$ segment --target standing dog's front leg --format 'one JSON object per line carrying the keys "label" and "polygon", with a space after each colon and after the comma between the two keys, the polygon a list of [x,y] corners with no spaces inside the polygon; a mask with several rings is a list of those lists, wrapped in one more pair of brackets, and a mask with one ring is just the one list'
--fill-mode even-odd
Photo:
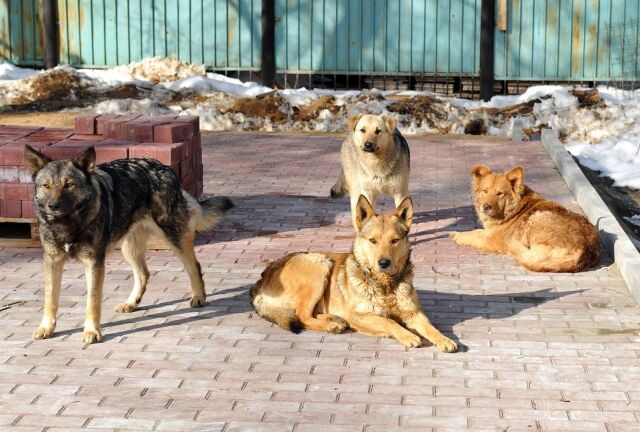
{"label": "standing dog's front leg", "polygon": [[87,283],[87,296],[86,317],[84,327],[83,342],[88,343],[96,343],[102,341],[102,336],[100,328],[100,324],[103,286],[105,274],[105,266],[104,257],[85,259],[85,272]]}
{"label": "standing dog's front leg", "polygon": [[62,274],[64,268],[65,254],[47,247],[45,242],[44,249],[45,300],[43,317],[40,325],[33,335],[33,339],[43,339],[51,337],[55,330],[61,285]]}

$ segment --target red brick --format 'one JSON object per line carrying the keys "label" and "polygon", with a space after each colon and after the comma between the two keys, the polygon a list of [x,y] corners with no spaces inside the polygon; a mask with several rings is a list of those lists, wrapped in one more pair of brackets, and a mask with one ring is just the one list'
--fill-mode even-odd
{"label": "red brick", "polygon": [[6,199],[3,200],[4,212],[4,217],[11,218],[18,218],[22,217],[22,205],[20,200],[10,200]]}
{"label": "red brick", "polygon": [[30,138],[39,138],[55,140],[56,139],[63,139],[67,138],[75,133],[72,129],[62,128],[47,128],[45,129],[41,129],[37,131],[30,134],[29,135]]}
{"label": "red brick", "polygon": [[124,130],[123,137],[128,140],[134,141],[145,142],[153,142],[153,132],[155,123],[150,122],[146,121],[142,122],[135,121],[127,123],[123,126]]}
{"label": "red brick", "polygon": [[158,146],[152,143],[143,143],[129,148],[129,158],[156,158],[156,150]]}
{"label": "red brick", "polygon": [[60,139],[58,138],[49,138],[42,136],[34,137],[26,136],[12,142],[17,142],[26,143],[33,146],[31,143],[41,144],[45,144],[48,145],[55,142],[60,141]]}
{"label": "red brick", "polygon": [[32,175],[28,168],[24,167],[19,167],[18,170],[18,180],[20,183],[33,185]]}
{"label": "red brick", "polygon": [[33,207],[33,201],[34,200],[31,199],[27,200],[23,200],[21,201],[22,211],[22,217],[25,218],[36,218],[35,213]]}
{"label": "red brick", "polygon": [[74,119],[75,127],[75,133],[85,135],[94,135],[96,132],[96,121],[97,115],[82,115],[84,116],[79,116]]}
{"label": "red brick", "polygon": [[193,126],[188,123],[170,123],[166,124],[158,125],[154,127],[154,142],[161,143],[174,143],[192,139],[193,135]]}
{"label": "red brick", "polygon": [[188,174],[192,173],[193,169],[192,163],[190,158],[187,158],[180,163],[180,177],[185,179]]}
{"label": "red brick", "polygon": [[176,144],[163,145],[156,148],[155,154],[156,154],[155,158],[165,165],[171,166],[181,161],[181,155],[185,145],[184,143],[174,143]]}
{"label": "red brick", "polygon": [[110,121],[118,118],[120,116],[116,115],[107,114],[103,114],[96,118],[96,134],[103,135],[104,135],[105,130],[105,125]]}
{"label": "red brick", "polygon": [[180,116],[176,117],[175,122],[184,123],[188,123],[192,125],[194,135],[199,133],[200,132],[199,125],[199,117],[197,116]]}
{"label": "red brick", "polygon": [[117,119],[108,120],[103,128],[103,136],[108,139],[126,139],[125,132],[123,126],[127,123],[136,119],[140,116],[138,115],[125,115],[117,117]]}
{"label": "red brick", "polygon": [[1,147],[2,151],[2,165],[9,166],[27,166],[27,162],[24,155],[25,153],[25,145],[27,144],[39,151],[48,146],[48,143],[44,142],[30,142],[17,141],[5,144]]}
{"label": "red brick", "polygon": [[92,142],[98,142],[104,140],[104,137],[101,135],[91,135],[75,134],[68,137],[69,140],[76,140]]}
{"label": "red brick", "polygon": [[29,189],[32,189],[34,187],[29,185],[16,183],[7,184],[5,188],[5,199],[10,200],[25,200],[29,198]]}
{"label": "red brick", "polygon": [[129,158],[129,147],[136,145],[138,143],[124,140],[106,140],[97,144],[94,146],[96,151],[96,163],[99,164],[118,159]]}
{"label": "red brick", "polygon": [[43,148],[43,153],[53,159],[72,159],[79,154],[85,149],[92,146],[95,143],[89,143],[81,141],[65,140],[67,141],[62,141]]}
{"label": "red brick", "polygon": [[0,168],[0,182],[9,183],[19,183],[19,166],[4,166]]}

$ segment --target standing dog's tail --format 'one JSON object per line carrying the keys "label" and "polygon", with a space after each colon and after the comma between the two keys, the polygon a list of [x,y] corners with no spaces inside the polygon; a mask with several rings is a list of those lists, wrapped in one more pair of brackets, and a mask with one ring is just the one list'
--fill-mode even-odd
{"label": "standing dog's tail", "polygon": [[205,232],[211,229],[217,225],[225,213],[234,206],[231,200],[226,197],[211,197],[199,202],[186,192],[183,195],[187,198],[192,216],[195,222],[195,228],[197,232]]}
{"label": "standing dog's tail", "polygon": [[332,188],[331,187],[330,194],[331,198],[336,198],[343,197],[348,192],[346,186],[346,182],[343,169],[341,170],[339,178]]}

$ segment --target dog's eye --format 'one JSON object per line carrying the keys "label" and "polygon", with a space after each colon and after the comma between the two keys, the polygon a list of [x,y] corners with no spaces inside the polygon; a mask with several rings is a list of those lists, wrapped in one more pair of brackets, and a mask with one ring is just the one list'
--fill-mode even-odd
{"label": "dog's eye", "polygon": [[69,189],[73,187],[75,185],[72,183],[66,183],[64,187],[67,189]]}
{"label": "dog's eye", "polygon": [[486,193],[484,194],[488,193],[488,190],[486,189],[484,189],[483,188],[482,193]]}
{"label": "dog's eye", "polygon": [[501,196],[505,194],[503,192],[499,192],[498,191],[497,196]]}
{"label": "dog's eye", "polygon": [[48,189],[50,188],[49,184],[44,183],[44,184],[41,185],[43,188]]}
{"label": "dog's eye", "polygon": [[375,134],[378,135],[382,132],[381,131],[380,129],[376,129]]}
{"label": "dog's eye", "polygon": [[366,132],[365,128],[364,128],[360,129],[361,134],[362,133],[365,133]]}
{"label": "dog's eye", "polygon": [[373,244],[377,244],[377,240],[374,238],[370,238],[369,241]]}
{"label": "dog's eye", "polygon": [[391,244],[394,245],[395,245],[401,240],[397,239],[393,239],[392,241],[391,239]]}

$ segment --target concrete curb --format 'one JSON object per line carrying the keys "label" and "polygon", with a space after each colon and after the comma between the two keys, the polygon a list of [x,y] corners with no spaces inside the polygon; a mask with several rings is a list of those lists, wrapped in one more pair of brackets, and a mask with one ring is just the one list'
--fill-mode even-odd
{"label": "concrete curb", "polygon": [[603,244],[612,255],[621,274],[636,302],[640,304],[640,254],[616,219],[597,192],[587,179],[570,154],[559,141],[555,132],[550,129],[544,129],[542,133],[542,143],[554,162],[563,179],[576,198],[588,219],[597,227]]}

